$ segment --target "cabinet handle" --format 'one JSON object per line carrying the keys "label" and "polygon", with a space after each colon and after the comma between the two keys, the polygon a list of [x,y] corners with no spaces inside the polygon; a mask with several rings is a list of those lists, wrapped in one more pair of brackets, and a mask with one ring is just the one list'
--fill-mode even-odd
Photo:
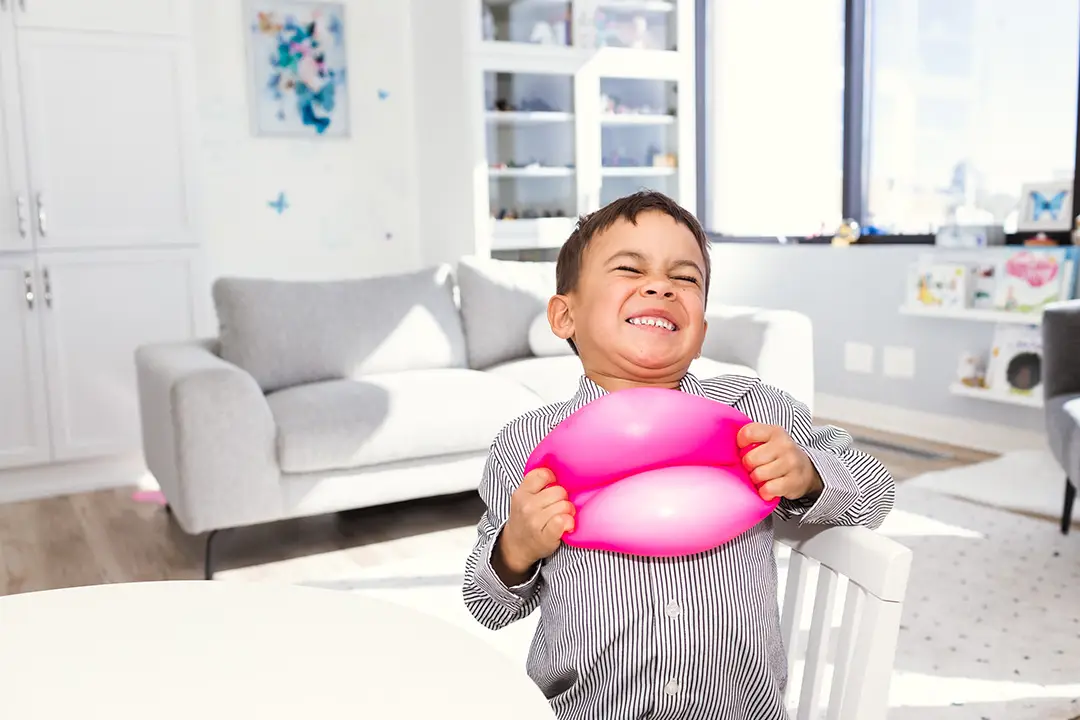
{"label": "cabinet handle", "polygon": [[[18,229],[21,238],[27,238],[29,230],[28,225],[27,200],[22,194],[16,194],[17,221]],[[0,0],[1,4],[7,0]]]}
{"label": "cabinet handle", "polygon": [[3,12],[7,10],[7,0],[0,0],[0,12]]}
{"label": "cabinet handle", "polygon": [[44,298],[47,308],[52,308],[52,295],[50,275],[47,267],[43,269],[44,291]]}
{"label": "cabinet handle", "polygon": [[37,210],[39,230],[39,234],[43,237],[45,237],[47,233],[47,218],[44,203],[43,194],[39,192],[36,197],[37,205]]}
{"label": "cabinet handle", "polygon": [[32,274],[31,271],[24,271],[25,298],[27,303],[28,309],[32,311],[34,308],[34,295]]}
{"label": "cabinet handle", "polygon": [[26,0],[19,0],[20,8],[24,13],[26,10]]}

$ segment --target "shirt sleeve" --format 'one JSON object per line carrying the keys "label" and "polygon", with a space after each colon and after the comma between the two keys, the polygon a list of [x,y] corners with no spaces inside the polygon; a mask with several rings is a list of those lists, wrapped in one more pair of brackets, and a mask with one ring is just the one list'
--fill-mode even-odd
{"label": "shirt sleeve", "polygon": [[491,555],[509,515],[511,495],[519,483],[506,471],[504,463],[500,459],[500,439],[496,438],[490,450],[478,492],[487,506],[477,526],[477,540],[466,562],[463,586],[464,602],[470,613],[487,628],[497,630],[529,615],[538,605],[539,597],[537,592],[543,581],[539,571],[540,563],[536,565],[530,577],[520,585],[507,586],[496,573],[491,562]]}
{"label": "shirt sleeve", "polygon": [[895,483],[889,471],[878,459],[853,447],[853,440],[848,432],[833,426],[814,426],[809,407],[783,391],[763,383],[757,383],[735,406],[758,422],[783,427],[809,458],[821,477],[823,489],[819,494],[796,500],[782,499],[775,511],[785,519],[798,518],[800,523],[854,526],[859,525],[874,529],[878,528],[892,509],[895,498]]}

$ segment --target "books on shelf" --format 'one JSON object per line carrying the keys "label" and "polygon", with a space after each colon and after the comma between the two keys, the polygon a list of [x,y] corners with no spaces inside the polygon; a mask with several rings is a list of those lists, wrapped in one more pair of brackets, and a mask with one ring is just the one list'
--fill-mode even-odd
{"label": "books on shelf", "polygon": [[927,253],[909,268],[905,302],[907,307],[946,310],[967,309],[1029,314],[1037,314],[1050,303],[1075,297],[1077,271],[1080,247],[1026,247],[1018,246],[963,252]]}

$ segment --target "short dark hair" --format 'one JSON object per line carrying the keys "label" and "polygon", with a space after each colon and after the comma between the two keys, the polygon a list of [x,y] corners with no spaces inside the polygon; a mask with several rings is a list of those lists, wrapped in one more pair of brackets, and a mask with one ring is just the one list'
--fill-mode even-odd
{"label": "short dark hair", "polygon": [[[711,272],[708,238],[697,218],[671,198],[661,192],[650,190],[642,190],[618,199],[594,212],[580,217],[575,229],[559,251],[556,264],[556,293],[562,295],[572,292],[578,284],[585,251],[595,236],[605,231],[621,219],[635,225],[638,215],[648,212],[659,212],[669,216],[692,232],[703,256],[704,266],[703,290],[707,298]],[[573,341],[569,340],[570,347],[577,353],[577,349]]]}

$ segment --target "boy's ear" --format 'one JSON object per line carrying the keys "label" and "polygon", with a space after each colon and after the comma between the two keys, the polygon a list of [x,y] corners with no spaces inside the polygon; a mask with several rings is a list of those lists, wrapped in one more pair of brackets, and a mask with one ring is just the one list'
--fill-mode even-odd
{"label": "boy's ear", "polygon": [[569,298],[563,295],[554,295],[549,301],[547,309],[547,316],[553,332],[556,336],[564,340],[572,339],[574,332],[574,325]]}
{"label": "boy's ear", "polygon": [[[703,347],[704,339],[707,336],[708,322],[706,318],[703,322],[704,324],[702,340],[703,340],[702,345]],[[702,347],[699,347],[696,358],[700,358],[702,353]]]}

